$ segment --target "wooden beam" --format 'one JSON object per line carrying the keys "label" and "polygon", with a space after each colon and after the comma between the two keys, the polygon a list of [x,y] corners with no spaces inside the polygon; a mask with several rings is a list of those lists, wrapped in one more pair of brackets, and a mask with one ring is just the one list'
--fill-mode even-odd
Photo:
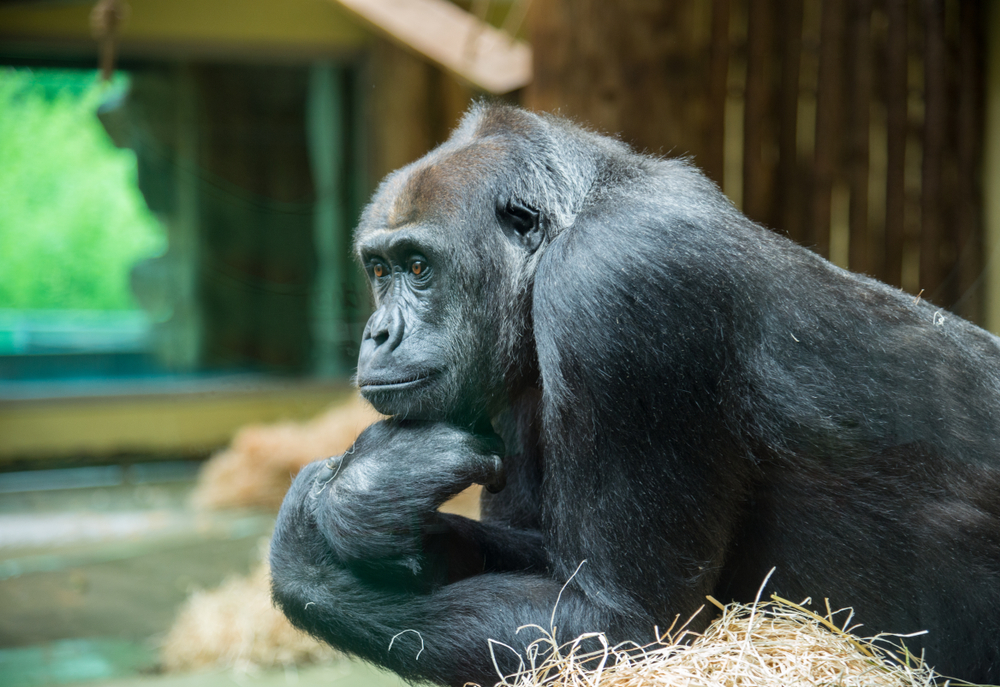
{"label": "wooden beam", "polygon": [[366,24],[396,42],[416,52],[478,88],[496,94],[503,94],[526,86],[532,80],[532,52],[528,45],[509,36],[445,0],[330,0],[352,12]]}
{"label": "wooden beam", "polygon": [[10,385],[0,397],[0,467],[11,461],[125,454],[166,454],[203,456],[227,444],[237,429],[246,424],[310,418],[336,402],[343,402],[353,392],[343,384],[311,382],[306,383],[250,382],[244,384],[212,385],[191,383],[190,387],[135,383],[117,388],[103,389],[63,396],[56,394],[45,398],[16,397]]}
{"label": "wooden beam", "polygon": [[[284,0],[279,3],[267,0],[128,0],[130,11],[118,34],[121,58],[148,57],[156,59],[250,59],[256,62],[273,59],[306,60],[352,53],[365,47],[372,36],[349,13],[328,0]],[[28,54],[60,54],[93,56],[96,64],[97,44],[91,33],[90,13],[94,3],[47,2],[43,3],[0,3],[0,49],[5,53],[24,51]]]}

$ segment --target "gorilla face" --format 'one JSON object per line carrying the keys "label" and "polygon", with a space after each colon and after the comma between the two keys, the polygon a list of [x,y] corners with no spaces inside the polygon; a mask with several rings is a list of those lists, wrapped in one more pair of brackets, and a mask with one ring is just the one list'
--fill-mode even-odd
{"label": "gorilla face", "polygon": [[487,142],[459,142],[388,177],[365,212],[356,239],[356,251],[369,278],[376,307],[364,330],[356,380],[364,397],[380,412],[402,418],[447,421],[468,425],[484,422],[501,409],[511,390],[510,372],[524,356],[530,319],[530,261],[543,240],[541,214],[521,199],[499,191],[515,160],[499,141]]}

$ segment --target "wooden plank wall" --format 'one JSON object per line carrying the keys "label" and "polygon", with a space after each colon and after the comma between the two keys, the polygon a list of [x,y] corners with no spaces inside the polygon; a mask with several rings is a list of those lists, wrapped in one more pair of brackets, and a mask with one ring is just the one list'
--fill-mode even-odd
{"label": "wooden plank wall", "polygon": [[[983,243],[981,220],[980,174],[982,134],[983,6],[974,0],[715,0],[713,24],[730,24],[722,45],[714,44],[711,59],[728,52],[728,74],[713,68],[711,92],[716,95],[724,78],[729,108],[742,108],[743,124],[741,170],[724,161],[723,187],[730,192],[738,176],[743,210],[752,218],[786,234],[850,270],[869,274],[950,309],[975,322],[982,319],[981,283]],[[723,132],[730,144],[735,131]],[[719,163],[708,161],[707,169],[719,168]]]}
{"label": "wooden plank wall", "polygon": [[681,0],[653,3],[644,0],[549,0],[532,4],[529,26],[535,57],[535,78],[523,97],[528,107],[561,112],[653,153],[690,155],[750,217],[810,247],[840,265],[882,279],[976,321],[982,322],[982,244],[980,176],[985,3],[980,0]]}

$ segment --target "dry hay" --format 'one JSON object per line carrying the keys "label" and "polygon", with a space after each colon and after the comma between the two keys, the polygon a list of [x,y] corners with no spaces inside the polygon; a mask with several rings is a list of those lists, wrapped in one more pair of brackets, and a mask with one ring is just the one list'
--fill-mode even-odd
{"label": "dry hay", "polygon": [[265,425],[249,425],[238,431],[229,447],[213,455],[202,469],[191,502],[197,507],[211,509],[248,507],[260,507],[277,510],[295,474],[305,465],[316,460],[343,453],[348,449],[362,430],[382,417],[356,394],[349,401],[336,405],[314,419],[304,422],[287,422]]}
{"label": "dry hay", "polygon": [[[356,394],[350,400],[332,407],[310,421],[249,425],[238,430],[229,447],[213,455],[202,468],[191,499],[194,506],[201,509],[254,508],[278,509],[295,475],[308,463],[347,451],[361,432],[372,423],[383,418]],[[478,519],[480,487],[474,486],[464,491],[442,506],[441,510]]]}
{"label": "dry hay", "polygon": [[[750,605],[732,604],[722,607],[722,614],[700,635],[670,628],[655,645],[638,648],[634,643],[610,647],[602,634],[589,634],[556,649],[549,633],[528,649],[528,664],[521,672],[497,684],[509,687],[785,687],[792,685],[856,687],[932,687],[939,676],[901,647],[906,638],[882,636],[863,640],[850,632],[850,611],[827,612],[825,618],[799,605],[772,595],[771,602]],[[582,644],[598,642],[602,649],[586,653]],[[494,645],[494,652],[508,650]]]}
{"label": "dry hay", "polygon": [[337,654],[331,647],[294,628],[272,603],[270,593],[270,575],[266,563],[260,563],[249,576],[228,578],[219,588],[208,591],[196,591],[184,603],[174,624],[162,644],[160,655],[162,666],[166,671],[188,671],[218,668],[234,669],[241,672],[251,672],[261,668],[284,667],[331,660]]}

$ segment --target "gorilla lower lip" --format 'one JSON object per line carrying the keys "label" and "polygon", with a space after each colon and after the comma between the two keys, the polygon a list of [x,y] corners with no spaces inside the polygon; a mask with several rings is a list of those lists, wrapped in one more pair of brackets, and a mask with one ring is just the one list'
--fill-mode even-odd
{"label": "gorilla lower lip", "polygon": [[379,391],[388,390],[402,390],[412,388],[420,385],[430,380],[433,375],[426,375],[414,378],[389,381],[375,381],[363,380],[358,384],[361,390]]}

